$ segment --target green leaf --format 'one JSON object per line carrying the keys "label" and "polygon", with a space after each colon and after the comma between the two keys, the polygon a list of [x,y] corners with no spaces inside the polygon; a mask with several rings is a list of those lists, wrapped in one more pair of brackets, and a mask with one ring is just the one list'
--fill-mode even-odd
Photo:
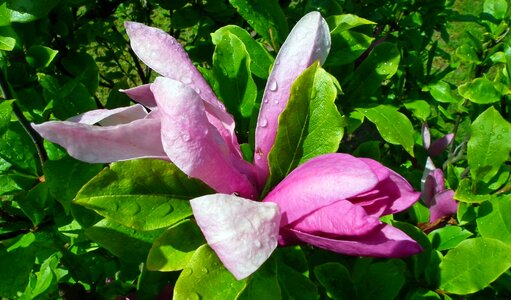
{"label": "green leaf", "polygon": [[508,269],[511,267],[511,247],[498,240],[480,237],[463,241],[458,246],[447,253],[440,265],[440,288],[450,293],[463,295],[474,293],[486,287]]}
{"label": "green leaf", "polygon": [[242,291],[246,284],[246,280],[237,281],[234,277],[223,265],[211,248],[207,245],[203,245],[197,249],[190,260],[188,265],[182,272],[175,285],[174,292],[174,299],[178,300],[185,299],[210,299],[214,300],[233,299]]}
{"label": "green leaf", "polygon": [[7,7],[7,3],[6,1],[2,1],[0,4],[0,26],[5,26],[10,24],[10,16],[11,12],[10,11]]}
{"label": "green leaf", "polygon": [[187,200],[212,192],[201,181],[190,179],[174,165],[166,161],[147,159],[136,160],[121,162],[111,164],[110,168],[106,168],[83,187],[76,197],[75,203],[79,204],[94,210],[99,214],[111,220],[128,227],[140,230],[149,230],[167,227],[191,215],[191,209]]}
{"label": "green leaf", "polygon": [[82,83],[87,89],[90,94],[94,94],[99,86],[99,70],[93,57],[86,53],[74,53],[67,56],[62,59],[62,63],[65,69],[76,78],[76,80]]}
{"label": "green leaf", "polygon": [[370,265],[360,279],[359,281],[355,280],[355,285],[358,292],[358,299],[365,299],[369,300],[374,299],[388,300],[395,299],[405,282],[405,271],[406,267],[403,261],[395,259],[385,262],[375,263]]}
{"label": "green leaf", "polygon": [[511,124],[505,120],[495,108],[491,107],[484,112],[472,123],[471,130],[471,136],[468,142],[467,150],[468,164],[473,178],[479,181],[489,182],[492,177],[496,175],[501,165],[508,161],[511,148]]}
{"label": "green leaf", "polygon": [[33,248],[25,248],[21,247],[9,252],[0,245],[0,265],[3,266],[0,270],[0,297],[4,297],[12,299],[16,298],[17,294],[24,290],[28,282],[29,276],[33,267],[35,258],[35,252]]}
{"label": "green leaf", "polygon": [[58,276],[56,272],[57,266],[59,262],[59,253],[52,255],[43,262],[39,270],[36,274],[36,278],[37,280],[34,288],[27,287],[27,290],[29,290],[30,297],[34,299],[37,297],[56,289],[57,284]]}
{"label": "green leaf", "polygon": [[0,50],[8,51],[12,51],[14,48],[16,44],[16,34],[13,29],[9,26],[1,26],[0,29]]}
{"label": "green leaf", "polygon": [[509,246],[511,246],[511,217],[511,197],[507,196],[508,197],[499,197],[482,203],[478,210],[478,216],[476,220],[479,232],[482,237],[497,239],[505,243]]}
{"label": "green leaf", "polygon": [[228,110],[233,113],[238,117],[237,124],[241,124],[240,117],[247,118],[251,117],[257,95],[257,88],[250,72],[250,65],[251,59],[243,42],[235,35],[229,32],[225,32],[217,42],[213,58],[213,68],[215,76],[217,80],[216,91],[218,96],[222,99]]}
{"label": "green leaf", "polygon": [[[472,180],[468,178],[464,178],[459,184],[459,185],[455,192],[454,199],[463,203],[481,203],[489,200],[493,198],[493,196],[491,195],[483,195],[475,194],[472,190]],[[460,216],[457,217],[460,218]]]}
{"label": "green leaf", "polygon": [[421,288],[419,288],[412,293],[409,298],[406,299],[411,300],[440,300],[442,299],[439,294],[438,294],[434,291],[429,290]]}
{"label": "green leaf", "polygon": [[377,45],[356,69],[352,78],[349,82],[346,88],[342,88],[346,94],[342,97],[348,101],[367,102],[374,96],[384,80],[389,79],[397,72],[401,57],[400,52],[395,43],[383,42],[381,44]]}
{"label": "green leaf", "polygon": [[473,235],[472,233],[458,226],[447,226],[435,230],[430,233],[428,237],[431,241],[433,247],[439,251],[442,251],[454,248],[460,243],[467,238]]}
{"label": "green leaf", "polygon": [[4,133],[8,128],[9,127],[12,115],[12,110],[13,100],[2,100],[0,103],[0,135],[3,135]]}
{"label": "green leaf", "polygon": [[147,260],[147,266],[148,270],[157,271],[164,271],[164,272],[181,270],[186,267],[191,258],[198,247],[206,243],[206,242],[200,230],[195,223],[189,220],[187,220],[168,229],[159,237],[154,242],[149,252]]}
{"label": "green leaf", "polygon": [[277,270],[278,278],[283,297],[283,299],[291,299],[304,300],[319,299],[319,294],[316,285],[308,278],[294,269],[283,263],[279,263],[277,266]]}
{"label": "green leaf", "polygon": [[427,87],[432,97],[437,101],[443,103],[457,103],[460,101],[452,95],[452,90],[450,85],[446,82],[441,80],[437,82],[428,86]]}
{"label": "green leaf", "polygon": [[289,31],[284,13],[277,0],[260,0],[256,2],[247,0],[229,0],[232,6],[236,8],[238,12],[254,29],[258,33],[267,40],[278,45],[283,43],[284,40],[287,36]]}
{"label": "green leaf", "polygon": [[361,18],[357,16],[349,14],[327,17],[327,22],[331,30],[331,40],[332,44],[331,51],[326,63],[327,65],[336,66],[347,64],[353,62],[369,48],[374,39],[374,38],[363,33],[356,31],[350,29],[365,25],[373,25],[377,23]]}
{"label": "green leaf", "polygon": [[247,279],[247,283],[245,287],[241,292],[236,298],[238,300],[248,300],[271,299],[282,299],[281,291],[278,280],[277,271],[277,265],[274,259],[271,256],[254,274]]}
{"label": "green leaf", "polygon": [[53,208],[53,204],[54,200],[49,196],[47,184],[43,182],[38,184],[27,193],[26,196],[21,196],[21,199],[18,199],[18,203],[20,207],[24,213],[32,222],[34,226],[38,226],[45,218],[46,216],[50,215]]}
{"label": "green leaf", "polygon": [[29,65],[34,68],[44,68],[49,66],[52,62],[58,53],[58,51],[44,46],[37,45],[30,47],[27,51],[26,56],[26,60]]}
{"label": "green leaf", "polygon": [[327,263],[318,266],[314,268],[314,273],[316,277],[320,283],[325,289],[328,296],[334,299],[357,299],[351,276],[347,268],[343,265],[339,263]]}
{"label": "green leaf", "polygon": [[362,108],[356,109],[360,112],[373,123],[375,124],[383,139],[389,143],[397,145],[402,145],[405,150],[411,155],[414,156],[413,148],[415,143],[414,136],[414,129],[409,119],[403,114],[398,111],[395,107],[387,105],[381,105],[371,108]]}
{"label": "green leaf", "polygon": [[161,235],[162,230],[144,231],[137,231],[115,223],[106,219],[105,218],[91,227],[85,229],[85,235],[98,244],[109,251],[114,255],[127,261],[134,262],[141,262],[146,260],[147,254],[154,240]]}
{"label": "green leaf", "polygon": [[495,19],[499,20],[503,19],[506,15],[508,4],[506,0],[485,0],[483,6],[483,12],[488,14],[495,18]]}
{"label": "green leaf", "polygon": [[344,131],[344,122],[334,103],[337,93],[334,83],[328,73],[321,68],[315,63],[307,69],[297,78],[292,87],[288,104],[280,116],[275,142],[269,154],[270,176],[265,188],[268,190],[279,182],[297,166],[312,158],[322,154],[334,152],[337,150]]}
{"label": "green leaf", "polygon": [[502,95],[495,87],[495,85],[491,81],[484,77],[480,78],[477,78],[473,80],[458,87],[458,91],[461,96],[475,103],[482,104],[487,104],[496,102],[500,101]]}
{"label": "green leaf", "polygon": [[102,164],[91,164],[82,162],[67,156],[59,160],[48,160],[45,164],[43,168],[45,176],[45,181],[47,184],[51,195],[59,201],[67,212],[69,212],[71,201],[73,200],[80,188],[90,180],[102,170],[103,166]]}
{"label": "green leaf", "polygon": [[431,107],[429,103],[427,101],[423,100],[414,100],[416,101],[409,102],[404,104],[405,108],[410,111],[411,111],[414,116],[423,122],[427,120],[431,113]]}
{"label": "green leaf", "polygon": [[264,46],[253,39],[248,32],[244,29],[235,25],[228,25],[219,29],[211,34],[212,38],[213,44],[217,45],[221,42],[223,37],[227,32],[232,34],[236,36],[244,45],[250,57],[250,70],[254,75],[263,79],[268,78],[270,69],[273,63],[274,59],[268,52]]}
{"label": "green leaf", "polygon": [[462,44],[456,49],[455,53],[458,58],[463,61],[469,63],[477,64],[481,62],[480,61],[475,49],[472,45],[468,44]]}
{"label": "green leaf", "polygon": [[10,122],[9,129],[0,136],[0,157],[9,163],[26,172],[32,175],[37,175],[37,169],[36,150],[33,142],[19,122]]}
{"label": "green leaf", "polygon": [[47,0],[43,1],[21,0],[7,0],[7,8],[11,10],[11,22],[30,22],[46,16],[61,0]]}

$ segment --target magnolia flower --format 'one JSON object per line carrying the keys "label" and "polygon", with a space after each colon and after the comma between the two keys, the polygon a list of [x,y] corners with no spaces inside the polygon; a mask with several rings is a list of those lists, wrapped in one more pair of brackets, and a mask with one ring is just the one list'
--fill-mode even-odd
{"label": "magnolia flower", "polygon": [[304,242],[341,253],[385,257],[399,257],[420,251],[418,244],[402,232],[379,221],[378,217],[407,209],[419,196],[403,178],[376,162],[368,159],[360,159],[344,154],[333,154],[320,156],[305,163],[292,172],[266,196],[263,202],[256,201],[269,175],[268,154],[274,143],[280,114],[286,106],[293,81],[315,61],[325,62],[330,46],[329,30],[325,21],[317,11],[303,17],[292,30],[277,56],[265,89],[255,136],[256,150],[254,164],[244,161],[234,130],[234,121],[175,39],[161,30],[132,22],[125,24],[132,48],[143,62],[161,75],[152,83],[123,91],[140,104],[112,110],[95,110],[64,121],[52,121],[33,126],[43,137],[66,148],[71,156],[87,162],[109,162],[147,157],[169,160],[189,176],[200,179],[219,193],[190,200],[194,216],[206,239],[229,271],[238,279],[245,278],[258,269],[271,254],[278,244],[286,245]]}
{"label": "magnolia flower", "polygon": [[430,215],[429,223],[434,223],[444,217],[451,216],[457,212],[458,204],[454,199],[454,191],[451,189],[445,189],[445,183],[443,171],[441,169],[437,169],[430,158],[428,158],[426,164],[425,171],[423,175],[422,193],[421,197],[425,204],[425,205],[429,207]]}

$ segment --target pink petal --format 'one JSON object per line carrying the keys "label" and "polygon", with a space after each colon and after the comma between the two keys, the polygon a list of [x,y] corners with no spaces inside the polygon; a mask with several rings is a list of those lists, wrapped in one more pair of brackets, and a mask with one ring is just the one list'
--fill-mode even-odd
{"label": "pink petal", "polygon": [[436,168],[431,158],[429,157],[427,157],[426,163],[424,169],[421,179],[421,191],[424,191],[426,179],[430,173],[431,172],[436,169]]}
{"label": "pink petal", "polygon": [[454,190],[445,190],[435,195],[432,200],[432,204],[430,206],[430,223],[433,223],[439,219],[443,217],[450,216],[456,214],[458,206],[458,203],[454,199]]}
{"label": "pink petal", "polygon": [[298,240],[324,249],[343,254],[359,256],[385,257],[387,258],[394,257],[398,258],[416,254],[423,250],[421,246],[407,235],[401,231],[389,225],[383,224],[380,227],[365,235],[341,239],[334,239],[317,236],[290,229],[286,234],[292,235]]}
{"label": "pink petal", "polygon": [[444,191],[445,189],[444,175],[442,169],[435,169],[429,172],[426,178],[423,190],[421,195],[424,202],[427,206],[431,206],[433,202],[433,197],[437,194]]}
{"label": "pink petal", "polygon": [[223,104],[217,99],[212,90],[200,73],[191,61],[181,45],[177,40],[162,30],[144,25],[144,24],[133,22],[125,22],[126,31],[129,37],[132,49],[143,62],[158,73],[166,77],[179,81],[193,89],[206,101],[215,106],[220,108],[225,111]]}
{"label": "pink petal", "polygon": [[437,156],[443,152],[452,141],[454,137],[454,133],[450,133],[439,139],[433,142],[430,148],[429,147],[429,152],[430,156],[434,157]]}
{"label": "pink petal", "polygon": [[203,102],[199,95],[192,89],[177,81],[159,76],[152,85],[151,89],[158,105],[162,127],[161,136],[165,151],[173,163],[189,176],[200,179],[218,192],[231,194],[236,193],[247,198],[257,198],[257,191],[249,178],[254,175],[247,173],[251,168],[241,169],[237,167],[241,165],[248,166],[237,153],[233,153],[214,126],[209,122]]}
{"label": "pink petal", "polygon": [[277,240],[280,217],[278,207],[275,203],[265,203],[253,201],[231,195],[215,194],[195,198],[190,201],[194,216],[209,245],[216,253],[226,268],[239,280],[247,277],[258,269],[268,258],[277,246]]}
{"label": "pink petal", "polygon": [[[181,45],[171,36],[159,29],[147,26],[140,23],[132,22],[125,22],[125,26],[131,43],[132,48],[139,58],[147,65],[160,74],[168,78],[176,80],[193,89],[204,101],[208,103],[206,109],[209,121],[215,126],[232,151],[238,152],[241,158],[241,152],[239,152],[239,146],[234,129],[234,118],[225,110],[225,106],[216,97],[206,81],[191,61]],[[147,99],[134,99],[146,101],[149,105],[149,97],[146,91],[140,88],[139,94],[145,93]]]}
{"label": "pink petal", "polygon": [[[407,209],[411,206],[418,200],[420,193],[416,192],[410,184],[405,179],[395,172],[385,167],[376,161],[368,159],[361,159],[370,165],[375,173],[380,175],[379,177],[380,181],[374,189],[368,193],[358,195],[355,197],[348,199],[352,202],[364,207],[368,214],[376,217],[396,213]],[[386,171],[387,177],[383,177]]]}
{"label": "pink petal", "polygon": [[263,186],[269,174],[269,169],[267,157],[274,143],[278,124],[278,117],[287,104],[292,84],[301,73],[315,61],[319,60],[322,64],[325,60],[330,50],[330,35],[328,26],[326,22],[321,16],[319,12],[311,12],[302,18],[295,26],[290,33],[279,52],[267,82],[258,118],[259,125],[256,129],[255,140],[256,150],[255,163],[258,168],[259,185]]}
{"label": "pink petal", "polygon": [[286,227],[303,232],[325,236],[353,236],[366,234],[382,223],[375,217],[369,216],[362,207],[355,205],[348,201],[340,200],[326,206],[321,207],[307,215],[306,215]]}
{"label": "pink petal", "polygon": [[153,95],[150,89],[150,84],[145,84],[133,88],[127,89],[121,89],[120,92],[122,92],[135,101],[147,107],[152,109],[157,106]]}
{"label": "pink petal", "polygon": [[42,137],[60,145],[65,148],[72,157],[86,162],[95,163],[103,163],[140,158],[151,158],[168,159],[163,149],[160,134],[160,121],[152,119],[141,119],[125,124],[105,127],[95,126],[66,121],[52,121],[41,124],[32,124],[32,126]]}
{"label": "pink petal", "polygon": [[68,119],[67,121],[91,125],[98,123],[104,126],[110,126],[123,124],[127,124],[133,121],[146,118],[148,114],[142,105],[136,105],[131,106],[117,108],[115,109],[100,109],[89,111],[84,113]]}
{"label": "pink petal", "polygon": [[310,160],[297,168],[293,171],[267,195],[264,201],[274,202],[278,204],[283,216],[282,221],[282,226],[286,226],[304,217],[321,208],[329,205],[335,202],[346,199],[371,190],[377,185],[378,179],[370,167],[363,161],[350,155],[337,153],[333,154],[322,155]]}

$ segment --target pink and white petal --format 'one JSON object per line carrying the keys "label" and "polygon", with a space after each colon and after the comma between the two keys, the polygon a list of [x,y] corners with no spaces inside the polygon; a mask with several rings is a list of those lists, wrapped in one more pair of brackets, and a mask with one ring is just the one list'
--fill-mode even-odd
{"label": "pink and white petal", "polygon": [[450,133],[439,139],[434,141],[429,149],[429,153],[431,157],[434,157],[440,155],[447,147],[452,141],[454,137],[454,133]]}
{"label": "pink and white petal", "polygon": [[296,239],[314,246],[331,251],[348,255],[359,256],[381,257],[388,258],[397,258],[404,257],[416,254],[422,251],[422,247],[407,235],[401,231],[387,224],[383,224],[379,227],[366,235],[354,237],[347,239],[332,239],[314,235],[290,229],[280,229],[287,230],[289,235],[294,235]]}
{"label": "pink and white petal", "polygon": [[318,209],[288,225],[287,227],[303,232],[325,236],[355,236],[367,234],[381,224],[380,220],[377,217],[369,216],[363,208],[345,200],[340,200]]}
{"label": "pink and white petal", "polygon": [[278,53],[266,86],[261,107],[259,112],[258,121],[258,125],[265,124],[257,127],[255,136],[256,152],[255,163],[258,169],[259,184],[263,186],[269,174],[269,169],[267,157],[274,143],[278,124],[278,117],[286,106],[288,101],[292,84],[301,73],[315,61],[318,60],[322,63],[325,61],[330,49],[330,34],[328,26],[326,22],[321,16],[319,12],[311,12],[306,15],[295,25]]}
{"label": "pink and white petal", "polygon": [[278,207],[275,203],[265,203],[253,201],[232,195],[215,194],[195,198],[190,201],[194,216],[209,245],[216,253],[226,268],[239,280],[247,277],[257,270],[269,257],[276,247],[280,217]]}
{"label": "pink and white petal", "polygon": [[104,126],[111,126],[123,124],[127,124],[133,121],[146,118],[148,114],[144,107],[141,105],[137,104],[132,106],[122,107],[114,109],[100,109],[89,111],[79,115],[70,118],[66,121],[92,125],[98,123]]}
{"label": "pink and white petal", "polygon": [[65,148],[72,157],[90,163],[106,163],[141,158],[156,158],[168,160],[163,148],[160,135],[160,124],[159,120],[147,119],[142,119],[126,124],[104,127],[89,125],[66,121],[52,121],[40,124],[32,124],[32,126],[42,137],[60,145]]}
{"label": "pink and white petal", "polygon": [[194,65],[181,45],[177,40],[162,30],[139,23],[133,22],[125,22],[126,31],[129,37],[132,49],[143,62],[158,73],[171,79],[181,82],[196,91],[206,101],[215,106],[220,108],[225,112],[225,107],[216,97],[206,81]]}
{"label": "pink and white petal", "polygon": [[421,191],[424,191],[425,187],[425,183],[427,178],[430,173],[431,172],[436,169],[434,163],[430,157],[427,157],[427,158],[424,169],[421,179]]}
{"label": "pink and white petal", "polygon": [[119,91],[124,93],[133,100],[151,109],[153,109],[156,107],[156,103],[153,95],[150,89],[150,84],[146,84],[127,89],[123,89],[119,90]]}
{"label": "pink and white petal", "polygon": [[439,169],[434,169],[428,173],[428,175],[426,178],[423,190],[421,195],[424,202],[427,206],[433,205],[433,199],[435,195],[445,190],[445,186],[443,170]]}
{"label": "pink and white petal", "polygon": [[431,143],[431,136],[428,124],[427,123],[423,123],[421,130],[421,133],[423,146],[427,151],[430,147]]}
{"label": "pink and white petal", "polygon": [[278,204],[283,216],[282,225],[285,226],[298,220],[325,206],[327,206],[337,201],[346,199],[371,190],[377,185],[378,181],[377,177],[369,166],[361,160],[350,155],[338,153],[322,155],[312,159],[295,169],[265,197],[264,201],[274,202]]}
{"label": "pink and white petal", "polygon": [[415,191],[408,181],[392,170],[388,169],[389,175],[387,179],[380,181],[373,191],[369,193],[362,194],[350,199],[349,200],[363,207],[370,216],[378,217],[403,211],[407,209],[415,203],[420,198],[420,193]]}
{"label": "pink and white petal", "polygon": [[433,199],[432,204],[429,209],[430,211],[430,223],[433,223],[438,220],[438,219],[456,214],[458,206],[458,203],[454,199],[454,190],[445,190],[435,195]]}
{"label": "pink and white petal", "polygon": [[173,163],[189,176],[200,179],[218,192],[227,194],[236,193],[244,197],[253,199],[257,197],[257,190],[247,176],[236,167],[237,161],[242,159],[237,154],[232,152],[216,128],[208,120],[203,102],[199,95],[192,89],[177,81],[159,76],[152,85],[151,89],[158,105],[162,125],[161,136],[164,149]]}

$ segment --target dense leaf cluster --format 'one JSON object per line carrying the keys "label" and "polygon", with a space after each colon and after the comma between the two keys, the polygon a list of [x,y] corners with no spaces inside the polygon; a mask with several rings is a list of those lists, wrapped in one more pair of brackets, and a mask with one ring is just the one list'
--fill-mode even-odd
{"label": "dense leaf cluster", "polygon": [[[509,32],[511,5],[505,0],[384,0],[297,0],[287,1],[265,0],[170,0],[50,0],[44,1],[2,0],[0,10],[0,297],[12,299],[112,299],[119,297],[192,299],[504,299],[511,298],[511,169],[509,164],[511,147],[511,36]],[[428,208],[420,201],[405,212],[384,219],[413,237],[424,249],[423,253],[404,259],[378,259],[343,256],[308,246],[280,247],[255,275],[237,282],[207,245],[193,220],[188,200],[212,192],[205,184],[190,179],[169,162],[146,160],[114,163],[109,166],[83,163],[70,157],[63,149],[38,137],[29,125],[53,119],[63,120],[92,109],[128,106],[131,100],[117,90],[153,81],[156,74],[142,64],[130,49],[123,25],[124,20],[137,21],[166,30],[180,41],[216,93],[236,119],[238,137],[247,161],[254,156],[253,136],[259,106],[271,65],[277,52],[292,27],[300,17],[311,10],[319,10],[329,23],[332,41],[331,52],[322,69],[314,64],[295,82],[288,105],[280,118],[276,143],[269,157],[272,172],[266,187],[267,192],[298,165],[319,154],[337,151],[375,159],[403,175],[418,191],[428,156],[445,174],[446,186],[454,191],[459,204],[457,214],[430,223]],[[424,140],[425,123],[432,141],[452,133],[455,139],[440,153],[428,153]]]}

